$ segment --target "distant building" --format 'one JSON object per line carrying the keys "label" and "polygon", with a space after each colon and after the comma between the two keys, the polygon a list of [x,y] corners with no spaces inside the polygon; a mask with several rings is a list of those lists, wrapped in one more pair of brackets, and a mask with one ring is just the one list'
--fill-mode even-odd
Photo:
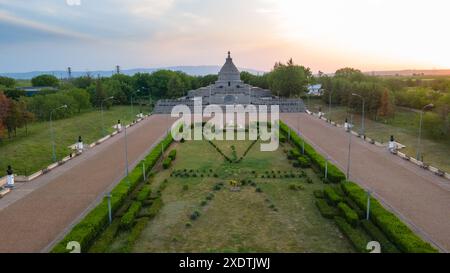
{"label": "distant building", "polygon": [[308,85],[308,95],[315,96],[321,96],[323,93],[322,85],[320,84],[316,84],[312,85]]}
{"label": "distant building", "polygon": [[18,89],[26,92],[26,96],[32,96],[36,94],[37,94],[43,90],[49,90],[54,91],[58,90],[54,87],[46,86],[42,86],[44,87],[19,87]]}
{"label": "distant building", "polygon": [[241,81],[239,71],[233,62],[229,51],[226,60],[218,75],[218,80],[213,84],[194,90],[188,91],[186,96],[176,99],[163,99],[158,101],[154,109],[154,113],[170,113],[173,107],[180,104],[186,105],[192,109],[194,105],[194,99],[202,99],[203,108],[211,104],[218,105],[224,108],[227,105],[253,105],[257,108],[262,105],[268,106],[268,110],[270,110],[270,105],[279,105],[280,112],[305,112],[303,101],[298,99],[290,99],[280,98],[273,96],[270,90],[252,86]]}

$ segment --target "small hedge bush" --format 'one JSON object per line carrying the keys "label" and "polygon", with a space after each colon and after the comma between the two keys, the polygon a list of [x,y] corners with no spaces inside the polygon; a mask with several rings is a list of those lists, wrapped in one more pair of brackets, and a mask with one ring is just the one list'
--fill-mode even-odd
{"label": "small hedge bush", "polygon": [[[428,243],[424,241],[413,232],[399,219],[392,213],[388,211],[375,199],[371,198],[370,216],[372,220],[383,232],[387,236],[389,240],[393,242],[400,251],[408,253],[432,253],[439,252]],[[348,195],[361,209],[366,210],[367,196],[365,191],[353,182],[346,181],[342,183],[342,188]]]}
{"label": "small hedge bush", "polygon": [[170,151],[168,155],[168,156],[172,161],[175,160],[177,152],[174,148],[173,150]]}
{"label": "small hedge bush", "polygon": [[166,157],[168,158],[165,158],[162,164],[162,165],[164,169],[168,169],[170,166],[172,161],[170,157]]}
{"label": "small hedge bush", "polygon": [[362,253],[366,253],[368,252],[366,248],[368,241],[362,230],[354,228],[343,218],[338,216],[337,215],[334,219],[337,225],[341,231],[350,241],[357,251]]}
{"label": "small hedge bush", "polygon": [[148,217],[152,218],[156,216],[163,205],[163,204],[162,200],[160,196],[159,196],[153,201],[152,205],[148,208]]}
{"label": "small hedge bush", "polygon": [[317,199],[315,203],[319,210],[322,216],[329,219],[333,219],[337,214],[335,208],[331,207],[324,199]]}
{"label": "small hedge bush", "polygon": [[356,227],[358,223],[358,217],[357,213],[353,210],[346,204],[342,202],[341,201],[338,205],[338,208],[339,212],[347,221],[349,223],[354,227]]}
{"label": "small hedge bush", "polygon": [[367,233],[376,241],[380,243],[381,247],[383,253],[399,253],[400,251],[396,248],[394,244],[390,242],[387,238],[378,227],[377,227],[369,220],[362,220],[361,222],[362,226]]}
{"label": "small hedge bush", "polygon": [[144,185],[137,195],[136,200],[142,202],[146,200],[150,197],[151,193],[151,190],[150,185]]}
{"label": "small hedge bush", "polygon": [[190,219],[192,220],[196,220],[199,216],[200,218],[200,212],[196,211],[195,211],[190,215]]}
{"label": "small hedge bush", "polygon": [[290,151],[289,149],[288,155],[288,159],[295,159],[299,157],[301,155],[299,151],[295,149],[291,149]]}
{"label": "small hedge bush", "polygon": [[340,196],[335,192],[334,188],[330,186],[326,186],[325,188],[324,186],[324,195],[327,200],[334,206],[335,206],[343,200],[341,196]]}
{"label": "small hedge bush", "polygon": [[311,162],[309,158],[305,156],[299,156],[297,159],[297,161],[300,167],[305,168],[307,168],[311,166]]}
{"label": "small hedge bush", "polygon": [[143,230],[146,226],[150,218],[144,217],[137,220],[136,223],[129,234],[126,239],[126,243],[124,247],[121,250],[122,253],[128,253],[131,251],[134,244],[141,234]]}
{"label": "small hedge bush", "polygon": [[120,228],[123,229],[129,229],[133,226],[134,222],[134,221],[140,210],[142,206],[141,202],[136,201],[132,203],[130,207],[127,211],[122,217],[120,221]]}

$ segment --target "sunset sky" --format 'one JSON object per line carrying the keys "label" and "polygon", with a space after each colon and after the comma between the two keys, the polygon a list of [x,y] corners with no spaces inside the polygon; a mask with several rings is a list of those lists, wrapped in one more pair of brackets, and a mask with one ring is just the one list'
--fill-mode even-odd
{"label": "sunset sky", "polygon": [[334,72],[338,68],[346,66],[355,67],[365,71],[378,70],[450,68],[450,0],[318,0],[311,1],[286,0],[79,0],[0,0],[0,72],[20,72],[36,70],[63,70],[70,66],[75,70],[111,70],[118,63],[123,69],[185,65],[223,65],[226,52],[230,50],[237,66],[269,71],[276,61],[285,61],[291,57],[298,63],[309,67],[314,71]]}

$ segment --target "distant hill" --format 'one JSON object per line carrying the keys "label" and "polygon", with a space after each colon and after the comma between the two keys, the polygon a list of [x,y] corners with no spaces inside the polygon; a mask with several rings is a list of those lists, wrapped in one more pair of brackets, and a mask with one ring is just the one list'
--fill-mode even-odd
{"label": "distant hill", "polygon": [[432,70],[404,70],[382,71],[370,71],[364,72],[365,74],[377,76],[450,76],[450,69],[434,69]]}
{"label": "distant hill", "polygon": [[[202,76],[210,74],[217,74],[222,66],[210,65],[211,66],[204,65],[206,66],[175,66],[171,67],[151,68],[143,68],[127,69],[121,70],[121,74],[132,75],[139,73],[151,73],[158,70],[165,69],[175,71],[181,71],[194,76]],[[68,76],[67,71],[59,70],[52,71],[38,71],[15,73],[0,73],[0,76],[4,76],[9,77],[16,79],[30,79],[36,76],[44,74],[48,74],[56,76],[58,78],[67,78]],[[72,71],[72,77],[84,76],[88,74],[94,77],[94,76],[109,77],[115,73],[114,69],[109,71],[105,70],[97,70],[95,71]],[[261,71],[253,69],[239,68],[240,71],[246,71],[256,75],[265,73],[265,71]]]}

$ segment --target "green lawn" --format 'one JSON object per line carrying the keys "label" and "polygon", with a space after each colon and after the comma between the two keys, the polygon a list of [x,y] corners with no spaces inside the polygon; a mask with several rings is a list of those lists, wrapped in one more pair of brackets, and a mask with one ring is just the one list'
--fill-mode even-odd
{"label": "green lawn", "polygon": [[[365,119],[365,130],[367,136],[376,140],[384,143],[388,142],[390,135],[394,135],[397,142],[401,143],[407,147],[401,150],[401,151],[415,158],[416,154],[419,120],[419,114],[413,111],[402,108],[397,108],[395,116],[386,120],[375,121],[370,119]],[[450,172],[450,140],[435,141],[427,136],[425,131],[422,138],[422,154],[425,162],[449,172]],[[328,115],[328,106],[322,100],[316,99],[310,99],[311,108],[315,113],[321,107],[326,116],[339,123],[343,123],[347,115],[347,108],[343,106],[331,107],[331,115]],[[355,131],[359,132],[361,127],[361,115],[355,112],[354,117]]]}
{"label": "green lawn", "polygon": [[[6,170],[7,165],[11,165],[17,174],[22,175],[28,175],[52,163],[52,151],[49,122],[36,122],[28,125],[28,135],[26,135],[25,128],[18,129],[17,136],[11,139],[6,139],[0,142],[0,171]],[[101,111],[93,110],[67,119],[57,120],[53,122],[57,159],[62,159],[70,153],[69,146],[75,143],[80,135],[85,143],[91,143],[102,137]],[[121,119],[123,124],[131,121],[136,113],[139,111],[139,107],[134,107],[135,114],[131,114],[131,106],[115,106],[104,112],[105,127],[109,133],[113,131],[112,126],[117,123],[117,119]]]}
{"label": "green lawn", "polygon": [[[286,156],[285,150],[290,148],[287,143],[274,152],[260,152],[259,142],[254,145],[244,159],[239,163],[227,163],[219,153],[207,141],[190,141],[176,144],[171,147],[177,149],[177,157],[171,168],[164,170],[157,166],[155,175],[150,181],[154,194],[166,178],[167,185],[162,192],[163,205],[157,216],[150,220],[130,250],[134,252],[353,252],[354,249],[332,221],[322,217],[314,203],[313,190],[322,189],[324,185],[311,169],[304,169],[314,183],[307,183],[305,178],[298,178],[302,169],[292,167]],[[121,252],[126,244],[130,231],[118,231],[106,251],[110,252]],[[221,141],[220,146],[222,150],[235,145],[238,156],[250,145],[251,141]],[[231,191],[229,180],[251,180],[255,185],[248,184],[240,187],[240,191]],[[173,172],[185,170],[197,177],[175,177]],[[114,223],[105,233],[115,233],[117,227]],[[280,175],[294,173],[296,178],[280,178]],[[195,221],[190,216],[195,210],[201,214]],[[300,185],[304,190],[291,190],[290,185]],[[217,183],[225,184],[219,191],[213,189]],[[267,174],[273,175],[277,178],[266,178]],[[211,200],[206,199],[212,194]]]}

